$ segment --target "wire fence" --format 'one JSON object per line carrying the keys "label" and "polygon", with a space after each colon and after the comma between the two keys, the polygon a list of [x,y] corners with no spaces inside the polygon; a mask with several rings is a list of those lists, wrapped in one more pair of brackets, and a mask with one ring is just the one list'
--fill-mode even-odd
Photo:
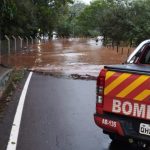
{"label": "wire fence", "polygon": [[5,39],[1,39],[0,42],[0,55],[7,55],[15,53],[17,53],[26,49],[30,49],[31,48],[33,44],[37,44],[41,39],[37,38],[38,37],[34,38],[30,37],[31,38],[26,37],[22,37],[18,36],[18,37],[13,36],[9,37],[6,35],[5,34]]}
{"label": "wire fence", "polygon": [[[29,55],[32,54],[27,52],[33,52],[31,51],[37,50],[37,44],[39,44],[49,42],[51,43],[51,39],[50,41],[47,37],[43,38],[45,37],[39,38],[41,37],[36,37],[34,38],[30,36],[31,37],[9,36],[5,35],[5,37],[4,39],[0,39],[0,64],[2,64],[8,66],[13,66],[13,64],[14,60],[16,64],[19,64],[19,61],[21,61],[21,57],[18,60],[18,56],[23,56],[26,52],[27,56],[31,56]],[[122,59],[126,59],[129,55],[134,49],[133,47],[124,47],[122,46],[118,47],[115,45],[112,46],[112,44],[108,44],[103,47],[109,50],[109,51],[111,50],[115,52],[113,53],[117,53],[120,55],[117,57],[122,57]],[[82,39],[80,38],[81,42],[80,40],[81,44],[83,39],[84,42],[86,39],[86,41],[89,39],[82,38]],[[62,40],[67,40],[63,38],[61,38],[60,40],[59,38],[59,42]],[[26,59],[26,64],[30,61]],[[64,45],[64,42],[63,43]]]}
{"label": "wire fence", "polygon": [[[16,36],[18,37],[11,35],[13,36],[8,36],[6,34],[4,39],[0,39],[0,63],[1,65],[4,61],[2,63],[2,57],[5,56],[10,56],[8,55],[19,53],[25,51],[30,51],[32,49],[33,45],[40,43],[42,43],[46,42],[46,39],[38,37],[32,38],[34,37],[29,36],[31,37],[24,37]],[[5,65],[4,63],[3,65]]]}

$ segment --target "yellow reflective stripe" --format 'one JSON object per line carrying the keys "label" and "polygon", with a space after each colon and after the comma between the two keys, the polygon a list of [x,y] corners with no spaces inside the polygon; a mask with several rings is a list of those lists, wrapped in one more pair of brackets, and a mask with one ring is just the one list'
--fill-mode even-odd
{"label": "yellow reflective stripe", "polygon": [[117,97],[121,97],[122,98],[129,94],[131,92],[144,82],[148,79],[149,79],[149,76],[141,76],[134,81],[128,86],[117,95]]}
{"label": "yellow reflective stripe", "polygon": [[116,79],[108,85],[105,89],[104,94],[106,95],[110,92],[116,87],[129,77],[132,75],[130,74],[124,73],[122,74]]}
{"label": "yellow reflective stripe", "polygon": [[140,93],[140,94],[135,97],[135,100],[140,101],[144,100],[146,97],[150,96],[150,90],[144,90],[144,91]]}
{"label": "yellow reflective stripe", "polygon": [[105,80],[109,79],[109,78],[115,74],[116,73],[112,71],[108,71],[106,74],[106,76]]}

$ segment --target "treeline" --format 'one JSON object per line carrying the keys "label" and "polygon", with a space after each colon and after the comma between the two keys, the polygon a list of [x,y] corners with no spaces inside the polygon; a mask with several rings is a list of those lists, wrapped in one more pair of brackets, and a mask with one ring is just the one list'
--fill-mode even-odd
{"label": "treeline", "polygon": [[92,5],[87,6],[77,19],[78,20],[77,25],[80,26],[80,34],[83,34],[87,36],[91,36],[100,35],[104,36],[104,38],[106,42],[111,41],[113,45],[114,43],[118,45],[122,42],[127,43],[131,45],[136,44],[142,41],[142,40],[150,38],[150,0],[95,0],[90,4]]}
{"label": "treeline", "polygon": [[108,43],[108,42],[112,41],[112,45],[115,44],[119,45],[121,42],[126,43],[131,45],[136,44],[146,39],[150,38],[150,0],[93,0],[90,5],[86,5],[80,2],[73,3],[75,0],[0,0],[0,35],[3,39],[4,35],[25,36],[35,36],[39,33],[45,35],[43,34],[48,34],[51,36],[52,31],[56,31],[60,37],[64,37],[87,36],[94,37],[100,35],[104,37],[104,41]]}
{"label": "treeline", "polygon": [[73,1],[71,0],[21,0],[1,0],[0,3],[0,35],[2,39],[5,35],[10,35],[19,36],[17,35],[24,36],[36,36],[37,32],[41,34],[51,34],[51,33],[56,27],[60,21],[63,16],[67,13],[69,4],[73,3]]}

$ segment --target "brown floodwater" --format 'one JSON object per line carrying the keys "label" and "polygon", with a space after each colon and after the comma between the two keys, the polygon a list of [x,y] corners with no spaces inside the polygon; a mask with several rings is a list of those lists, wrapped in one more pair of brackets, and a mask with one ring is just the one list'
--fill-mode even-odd
{"label": "brown floodwater", "polygon": [[94,39],[83,39],[75,38],[73,39],[60,39],[44,42],[46,43],[39,43],[32,46],[28,49],[23,50],[18,53],[14,54],[12,54],[9,56],[2,56],[2,63],[17,68],[25,68],[39,72],[52,73],[62,74],[69,75],[78,75],[97,76],[99,72],[100,68],[102,68],[104,64],[105,65],[116,64],[120,64],[124,62],[127,58],[128,53],[130,53],[133,49],[119,47],[118,53],[116,47],[114,49],[110,47],[108,48],[102,46],[102,42],[100,40],[97,44]]}

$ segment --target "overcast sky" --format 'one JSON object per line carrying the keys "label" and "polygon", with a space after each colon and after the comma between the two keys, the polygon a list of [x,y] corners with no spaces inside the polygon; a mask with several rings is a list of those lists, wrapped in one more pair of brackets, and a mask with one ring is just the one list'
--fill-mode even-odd
{"label": "overcast sky", "polygon": [[89,4],[91,0],[82,0],[83,2]]}
{"label": "overcast sky", "polygon": [[78,0],[81,1],[87,4],[91,4],[90,3],[91,0]]}

